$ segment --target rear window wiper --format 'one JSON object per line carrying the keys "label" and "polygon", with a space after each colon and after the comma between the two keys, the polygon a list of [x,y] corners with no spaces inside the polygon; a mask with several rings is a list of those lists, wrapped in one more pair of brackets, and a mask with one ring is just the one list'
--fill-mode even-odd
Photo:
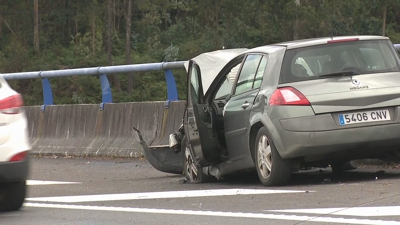
{"label": "rear window wiper", "polygon": [[319,75],[319,77],[331,77],[346,76],[358,75],[361,73],[351,70],[347,70],[349,71],[344,71],[332,73]]}

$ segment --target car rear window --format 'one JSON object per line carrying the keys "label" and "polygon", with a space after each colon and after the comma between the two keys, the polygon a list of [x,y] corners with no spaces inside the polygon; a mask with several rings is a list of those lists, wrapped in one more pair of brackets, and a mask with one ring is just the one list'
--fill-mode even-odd
{"label": "car rear window", "polygon": [[327,78],[322,75],[334,74],[343,71],[354,71],[360,74],[380,73],[389,72],[396,72],[400,71],[399,66],[398,57],[396,53],[388,40],[365,40],[361,41],[340,42],[287,50],[285,54],[281,70],[280,83],[287,83],[314,79]]}

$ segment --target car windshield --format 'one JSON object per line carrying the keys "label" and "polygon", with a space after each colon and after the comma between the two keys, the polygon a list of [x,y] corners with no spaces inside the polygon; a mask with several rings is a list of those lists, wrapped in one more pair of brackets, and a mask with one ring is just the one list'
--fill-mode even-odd
{"label": "car windshield", "polygon": [[307,47],[287,50],[284,59],[281,70],[280,83],[287,83],[308,80],[326,78],[336,76],[340,76],[348,74],[365,74],[391,72],[400,72],[398,58],[396,53],[388,40],[367,40],[363,41],[340,42]]}

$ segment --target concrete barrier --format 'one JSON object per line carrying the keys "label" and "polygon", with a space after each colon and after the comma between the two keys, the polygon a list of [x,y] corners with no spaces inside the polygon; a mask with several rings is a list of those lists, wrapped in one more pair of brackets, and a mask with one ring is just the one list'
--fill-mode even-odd
{"label": "concrete barrier", "polygon": [[168,144],[168,137],[170,133],[177,131],[181,123],[183,116],[185,102],[178,101],[176,102],[171,102],[168,108],[165,108],[165,102],[124,103],[106,104],[104,110],[100,110],[98,105],[65,105],[47,106],[44,112],[40,111],[40,106],[25,107],[26,112],[28,119],[31,142],[33,147],[32,153],[40,155],[83,156],[134,157],[144,157],[137,142],[133,137],[133,132],[132,127],[138,128],[141,132],[145,141],[150,145],[163,145]]}
{"label": "concrete barrier", "polygon": [[[87,105],[63,105],[47,106],[43,113],[40,106],[24,107],[27,115],[30,137],[33,149],[32,153],[36,155],[43,155],[72,156],[83,157],[87,156],[112,157],[129,157],[133,158],[144,157],[141,147],[138,142],[133,136],[133,126],[139,129],[144,140],[149,146],[153,146],[168,145],[169,134],[177,131],[181,124],[185,107],[185,101],[170,102],[169,108],[165,108],[165,102],[120,103],[106,104],[104,110],[100,110],[99,104]],[[357,160],[356,163],[367,165],[375,164],[380,165],[385,163],[379,160]]]}

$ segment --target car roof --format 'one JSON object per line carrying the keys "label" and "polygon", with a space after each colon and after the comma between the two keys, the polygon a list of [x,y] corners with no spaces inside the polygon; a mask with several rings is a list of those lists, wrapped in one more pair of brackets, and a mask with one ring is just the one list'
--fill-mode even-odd
{"label": "car roof", "polygon": [[283,47],[287,49],[292,49],[305,47],[324,44],[327,44],[328,41],[337,41],[349,39],[353,39],[357,38],[359,40],[386,40],[390,38],[381,36],[364,35],[359,35],[355,36],[347,36],[327,37],[315,38],[298,40],[288,41],[286,42],[276,43],[264,46],[257,47],[249,50],[246,52],[257,52],[270,53],[274,51],[279,49],[279,47]]}

